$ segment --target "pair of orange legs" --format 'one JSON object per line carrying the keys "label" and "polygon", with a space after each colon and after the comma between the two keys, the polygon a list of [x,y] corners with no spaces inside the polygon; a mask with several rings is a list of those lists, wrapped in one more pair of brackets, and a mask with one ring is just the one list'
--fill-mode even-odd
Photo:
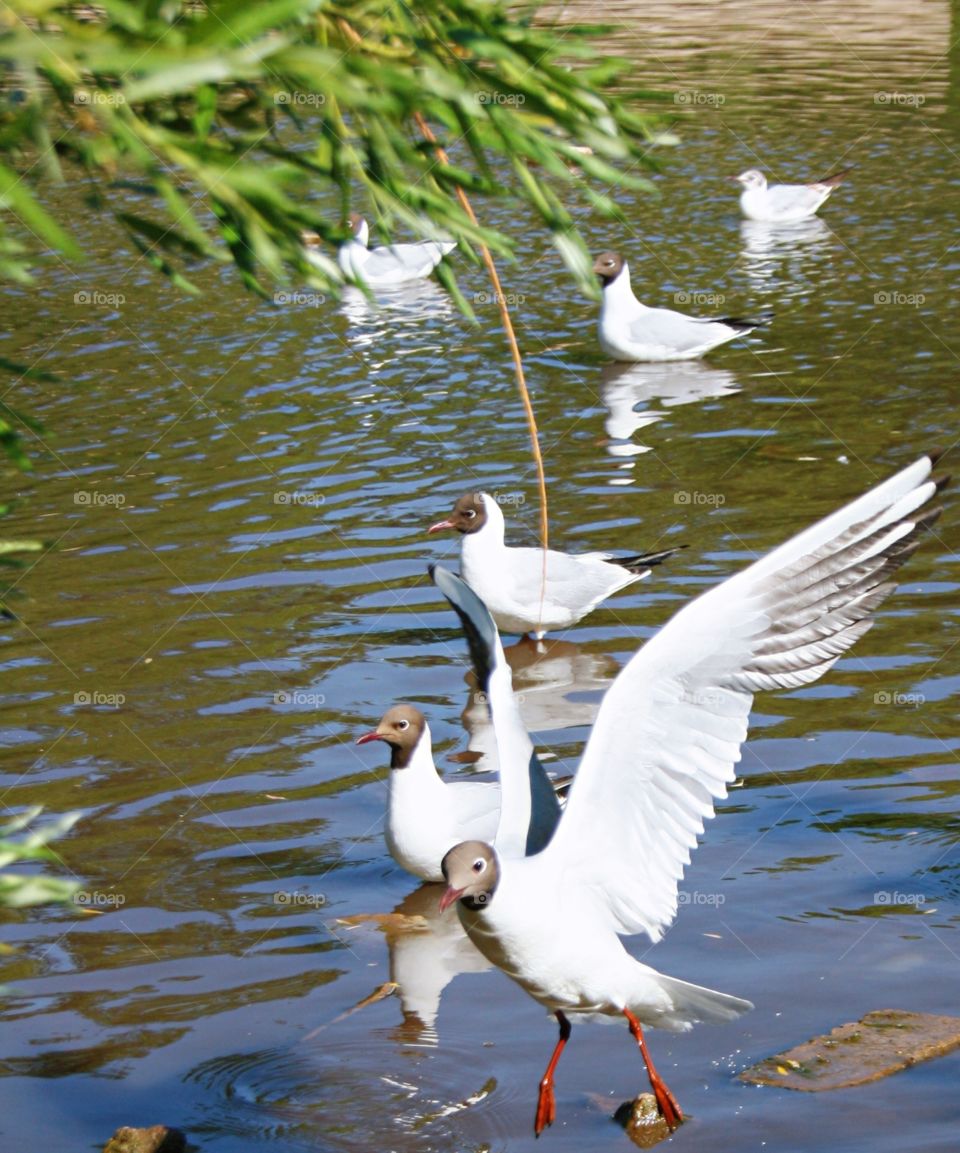
{"label": "pair of orange legs", "polygon": [[[637,1041],[660,1112],[670,1129],[678,1128],[684,1117],[673,1095],[657,1073],[647,1048],[640,1023],[630,1010],[625,1008],[623,1012],[628,1021],[630,1032]],[[560,1035],[540,1085],[535,1122],[535,1133],[538,1138],[543,1129],[551,1125],[555,1119],[554,1073],[561,1054],[572,1032],[570,1022],[562,1011],[557,1011],[555,1015],[559,1023]]]}

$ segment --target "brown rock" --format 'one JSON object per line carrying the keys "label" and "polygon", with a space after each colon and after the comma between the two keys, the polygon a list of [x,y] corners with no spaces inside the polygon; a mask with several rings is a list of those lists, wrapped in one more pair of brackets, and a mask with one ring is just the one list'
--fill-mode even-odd
{"label": "brown rock", "polygon": [[671,1130],[659,1112],[656,1099],[652,1093],[641,1093],[636,1099],[623,1103],[614,1114],[614,1118],[625,1130],[633,1143],[643,1149],[651,1148],[671,1135]]}
{"label": "brown rock", "polygon": [[187,1146],[185,1135],[180,1130],[168,1128],[162,1124],[147,1128],[122,1127],[117,1129],[104,1148],[104,1153],[184,1153]]}

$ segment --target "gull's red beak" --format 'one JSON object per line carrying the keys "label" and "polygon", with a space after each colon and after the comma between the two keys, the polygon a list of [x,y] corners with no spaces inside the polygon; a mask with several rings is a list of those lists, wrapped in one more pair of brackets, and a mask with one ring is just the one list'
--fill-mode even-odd
{"label": "gull's red beak", "polygon": [[439,904],[440,911],[443,912],[452,904],[458,900],[463,894],[465,890],[448,887],[441,898]]}
{"label": "gull's red beak", "polygon": [[451,529],[455,527],[450,520],[445,520],[436,523],[428,528],[428,534],[447,529]]}
{"label": "gull's red beak", "polygon": [[356,740],[355,744],[360,745],[377,740],[383,740],[385,739],[379,731],[373,730],[363,735]]}

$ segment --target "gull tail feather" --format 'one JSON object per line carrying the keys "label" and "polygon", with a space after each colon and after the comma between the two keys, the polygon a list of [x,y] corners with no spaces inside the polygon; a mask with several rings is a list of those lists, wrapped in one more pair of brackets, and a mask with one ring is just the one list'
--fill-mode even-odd
{"label": "gull tail feather", "polygon": [[622,567],[631,572],[639,572],[663,563],[687,545],[681,545],[653,553],[634,554],[622,557],[614,556],[609,556],[609,562]]}
{"label": "gull tail feather", "polygon": [[815,182],[815,184],[834,187],[842,182],[845,177],[853,170],[853,165],[844,169],[840,170],[829,176]]}
{"label": "gull tail feather", "polygon": [[746,333],[766,324],[773,320],[774,316],[773,312],[761,313],[755,318],[750,319],[746,318],[738,318],[726,317],[717,319],[714,323],[720,323],[735,329],[739,332]]}
{"label": "gull tail feather", "polygon": [[657,982],[672,1000],[672,1009],[664,1013],[663,1019],[649,1022],[659,1028],[678,1030],[687,1030],[693,1023],[718,1024],[733,1021],[754,1007],[750,1001],[731,995],[660,974]]}

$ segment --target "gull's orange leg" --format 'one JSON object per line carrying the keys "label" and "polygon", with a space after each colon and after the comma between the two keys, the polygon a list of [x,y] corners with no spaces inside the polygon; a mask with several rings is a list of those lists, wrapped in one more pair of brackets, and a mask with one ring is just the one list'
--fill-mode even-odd
{"label": "gull's orange leg", "polygon": [[683,1115],[675,1098],[658,1074],[652,1062],[642,1031],[641,1024],[627,1007],[622,1010],[628,1021],[630,1031],[638,1043],[648,1074],[650,1084],[657,1101],[658,1107],[662,1116],[671,1130],[676,1129],[683,1120]]}
{"label": "gull's orange leg", "polygon": [[562,1011],[556,1011],[555,1015],[560,1025],[560,1035],[544,1075],[540,1083],[535,1123],[535,1134],[538,1138],[545,1127],[552,1125],[555,1118],[554,1072],[562,1052],[572,1032],[572,1028],[567,1018]]}

